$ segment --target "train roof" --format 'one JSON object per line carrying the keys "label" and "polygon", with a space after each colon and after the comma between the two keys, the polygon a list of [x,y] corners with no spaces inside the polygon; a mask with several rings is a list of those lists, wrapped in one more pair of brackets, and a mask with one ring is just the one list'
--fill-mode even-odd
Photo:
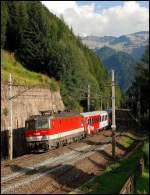
{"label": "train roof", "polygon": [[34,120],[41,119],[52,118],[56,118],[57,116],[57,118],[61,117],[59,118],[65,117],[80,116],[80,114],[79,113],[67,112],[58,112],[60,113],[55,113],[47,115],[34,115],[30,116],[27,120]]}
{"label": "train roof", "polygon": [[100,115],[104,115],[108,113],[105,111],[92,111],[94,112],[89,112],[79,113],[83,116],[87,116]]}
{"label": "train roof", "polygon": [[38,115],[33,115],[28,118],[27,121],[30,120],[45,119],[52,118],[50,119],[55,118],[69,117],[76,116],[82,116],[86,117],[86,116],[101,115],[105,115],[109,113],[106,111],[97,111],[85,112],[81,113],[69,112],[65,112],[61,111],[63,112],[54,113],[43,115],[42,114]]}
{"label": "train roof", "polygon": [[79,113],[71,112],[61,112],[59,113],[53,114],[54,117],[64,117],[69,116],[67,117],[76,116],[80,116],[80,114]]}

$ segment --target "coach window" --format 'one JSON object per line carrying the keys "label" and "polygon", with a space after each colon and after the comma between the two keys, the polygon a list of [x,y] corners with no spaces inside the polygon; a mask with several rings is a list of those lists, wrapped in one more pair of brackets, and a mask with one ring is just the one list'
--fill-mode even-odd
{"label": "coach window", "polygon": [[99,117],[97,117],[97,123],[99,123]]}
{"label": "coach window", "polygon": [[89,124],[91,124],[91,117],[89,120]]}
{"label": "coach window", "polygon": [[94,117],[93,119],[93,123],[95,124],[96,123],[96,119]]}

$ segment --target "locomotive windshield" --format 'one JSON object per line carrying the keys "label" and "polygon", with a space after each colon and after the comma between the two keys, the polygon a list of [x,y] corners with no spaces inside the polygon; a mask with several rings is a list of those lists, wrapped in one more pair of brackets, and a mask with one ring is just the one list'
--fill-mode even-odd
{"label": "locomotive windshield", "polygon": [[38,119],[36,120],[30,120],[26,121],[26,129],[34,130],[39,129],[48,129],[49,127],[48,119]]}
{"label": "locomotive windshield", "polygon": [[48,121],[47,119],[40,119],[36,121],[36,128],[39,129],[44,129],[49,128]]}
{"label": "locomotive windshield", "polygon": [[26,126],[25,124],[26,128],[27,129],[35,130],[36,129],[35,124],[35,120],[29,120],[31,121],[26,121]]}

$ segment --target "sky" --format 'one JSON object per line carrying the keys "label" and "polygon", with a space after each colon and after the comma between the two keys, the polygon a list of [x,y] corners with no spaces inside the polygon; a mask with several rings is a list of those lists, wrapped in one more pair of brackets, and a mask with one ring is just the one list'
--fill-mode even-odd
{"label": "sky", "polygon": [[84,36],[118,36],[132,33],[140,31],[149,31],[149,1],[42,1],[43,4],[54,14],[59,17],[63,16],[64,20],[69,26],[71,29],[71,26],[75,35]]}

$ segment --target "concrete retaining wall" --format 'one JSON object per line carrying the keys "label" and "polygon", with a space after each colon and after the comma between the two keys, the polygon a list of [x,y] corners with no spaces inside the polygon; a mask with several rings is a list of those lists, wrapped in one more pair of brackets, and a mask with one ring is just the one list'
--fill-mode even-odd
{"label": "concrete retaining wall", "polygon": [[[59,91],[55,92],[50,91],[49,89],[37,88],[33,88],[23,93],[21,92],[29,88],[25,87],[21,87],[13,86],[12,90],[13,92],[13,96],[20,93],[21,95],[14,99],[12,104],[13,110],[13,120],[14,150],[14,154],[17,155],[21,154],[25,152],[24,147],[25,147],[24,130],[25,124],[25,120],[31,115],[39,114],[39,111],[44,110],[52,110],[56,111],[61,110],[62,112],[65,108]],[[8,85],[2,84],[1,85],[1,151],[2,157],[7,156],[7,152],[8,142],[7,144],[8,136],[9,123],[8,112]]]}

